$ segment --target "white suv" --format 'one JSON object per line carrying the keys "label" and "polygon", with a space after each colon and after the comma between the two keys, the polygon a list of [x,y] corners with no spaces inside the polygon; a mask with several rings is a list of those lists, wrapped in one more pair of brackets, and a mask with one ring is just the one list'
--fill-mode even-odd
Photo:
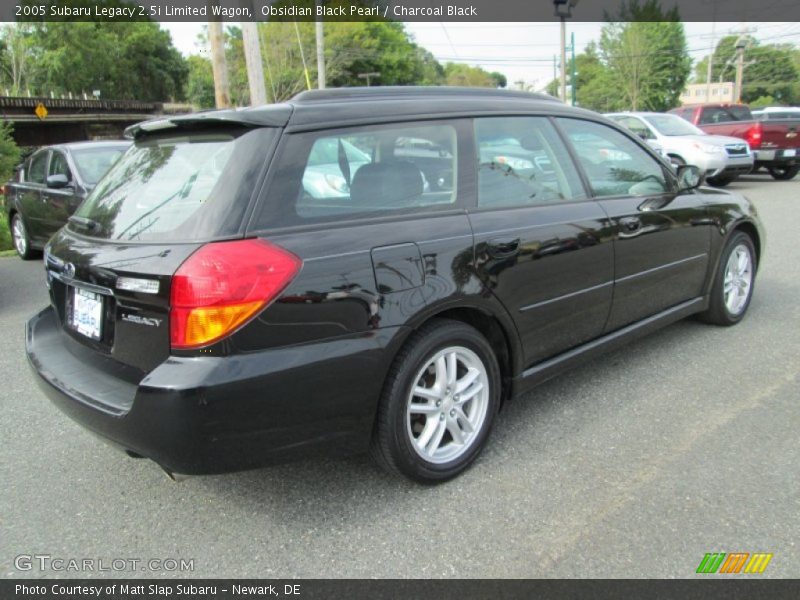
{"label": "white suv", "polygon": [[626,112],[605,115],[635,133],[653,147],[660,148],[674,165],[688,164],[697,166],[706,176],[706,180],[710,185],[725,186],[739,176],[750,172],[753,168],[754,158],[746,141],[734,137],[710,135],[676,115],[651,112]]}

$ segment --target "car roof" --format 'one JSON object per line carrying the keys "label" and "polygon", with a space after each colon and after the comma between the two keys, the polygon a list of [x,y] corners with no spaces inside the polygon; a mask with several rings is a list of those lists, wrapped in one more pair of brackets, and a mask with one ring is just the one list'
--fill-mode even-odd
{"label": "car roof", "polygon": [[371,87],[336,88],[303,92],[283,103],[255,107],[207,111],[157,119],[133,125],[126,130],[126,137],[134,138],[167,129],[201,127],[211,125],[239,125],[247,127],[285,127],[290,131],[353,125],[367,123],[451,117],[533,113],[582,115],[597,119],[596,113],[568,106],[549,95],[501,89],[486,88],[405,86],[379,86]]}

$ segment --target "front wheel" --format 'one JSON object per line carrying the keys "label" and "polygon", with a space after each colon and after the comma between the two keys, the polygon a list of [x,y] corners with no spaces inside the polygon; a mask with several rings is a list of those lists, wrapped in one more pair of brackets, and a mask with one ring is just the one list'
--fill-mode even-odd
{"label": "front wheel", "polygon": [[728,326],[738,323],[744,316],[749,306],[753,291],[756,268],[754,244],[750,236],[742,232],[738,232],[733,234],[724,248],[714,280],[711,292],[709,309],[700,316],[707,322],[719,325]]}
{"label": "front wheel", "polygon": [[781,167],[769,167],[768,170],[771,176],[776,180],[790,180],[794,178],[800,170],[800,165],[793,165],[795,166]]}
{"label": "front wheel", "polygon": [[452,478],[467,468],[485,445],[500,399],[500,373],[496,357],[489,343],[477,330],[461,322],[441,319],[433,321],[414,333],[396,358],[387,378],[379,409],[371,450],[376,461],[386,469],[423,483],[436,483]]}
{"label": "front wheel", "polygon": [[34,257],[35,251],[31,248],[30,241],[25,224],[19,213],[15,213],[12,218],[11,223],[11,231],[14,247],[18,255],[24,260],[28,260]]}

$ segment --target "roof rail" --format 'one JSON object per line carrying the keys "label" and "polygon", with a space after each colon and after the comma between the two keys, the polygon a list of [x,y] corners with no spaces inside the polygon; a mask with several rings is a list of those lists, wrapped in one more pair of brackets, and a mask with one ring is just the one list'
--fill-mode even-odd
{"label": "roof rail", "polygon": [[559,102],[559,100],[547,94],[492,88],[437,86],[375,86],[373,87],[345,87],[303,91],[291,98],[290,102],[300,104],[320,102],[332,102],[345,100],[403,98],[415,96],[420,97],[440,97],[465,96],[482,98],[493,97],[508,99],[514,98],[527,100],[552,101]]}

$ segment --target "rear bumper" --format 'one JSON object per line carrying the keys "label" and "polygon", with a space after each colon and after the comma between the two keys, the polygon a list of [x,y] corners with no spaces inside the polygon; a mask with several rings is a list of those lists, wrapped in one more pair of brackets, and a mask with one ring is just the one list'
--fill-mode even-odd
{"label": "rear bumper", "polygon": [[755,150],[754,153],[756,164],[757,166],[776,167],[782,167],[791,166],[800,162],[800,146],[796,149],[787,149]]}
{"label": "rear bumper", "polygon": [[367,448],[380,392],[391,357],[404,336],[403,328],[389,328],[351,337],[255,353],[222,357],[171,357],[136,383],[125,373],[113,374],[81,359],[80,352],[64,334],[52,308],[46,308],[27,322],[26,346],[29,363],[43,392],[65,413],[86,428],[127,451],[152,459],[169,472],[192,475],[217,473],[258,467],[318,452],[351,453]]}

